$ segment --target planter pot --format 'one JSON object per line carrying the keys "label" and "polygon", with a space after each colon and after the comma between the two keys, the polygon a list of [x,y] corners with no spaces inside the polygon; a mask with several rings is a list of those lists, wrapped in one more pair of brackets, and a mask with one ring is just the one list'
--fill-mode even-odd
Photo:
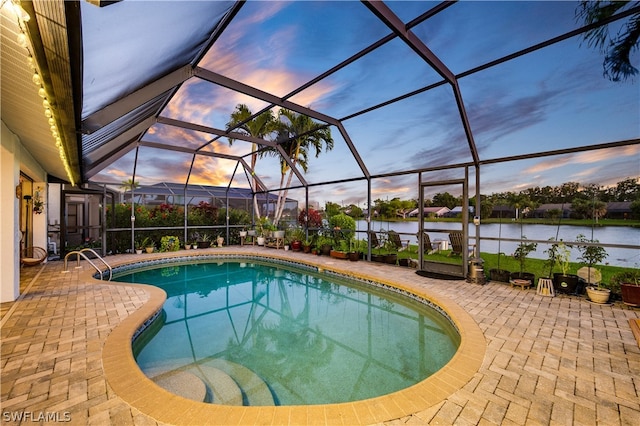
{"label": "planter pot", "polygon": [[185,244],[185,250],[190,250],[191,248],[191,244]]}
{"label": "planter pot", "polygon": [[137,249],[135,250],[136,254],[142,254],[142,249]]}
{"label": "planter pot", "polygon": [[507,282],[507,284],[510,280],[510,272],[506,270],[498,269],[490,269],[489,274],[491,282],[492,281]]}
{"label": "planter pot", "polygon": [[630,306],[640,306],[640,286],[632,284],[623,283],[621,286],[622,302]]}
{"label": "planter pot", "polygon": [[285,251],[289,251],[290,247],[289,245],[284,245],[284,249]]}
{"label": "planter pot", "polygon": [[285,234],[285,231],[273,231],[273,237],[276,238],[284,238]]}
{"label": "planter pot", "polygon": [[394,266],[397,262],[397,254],[388,254],[384,256],[384,262],[388,264],[394,264]]}
{"label": "planter pot", "polygon": [[250,230],[245,233],[249,236],[256,237],[257,235],[257,234],[256,230]]}
{"label": "planter pot", "polygon": [[409,266],[409,259],[407,258],[402,258],[404,259],[399,259],[398,262],[399,265],[402,266],[406,267]]}
{"label": "planter pot", "polygon": [[309,246],[303,245],[302,248],[303,252],[306,253],[310,253],[312,249],[311,250],[311,246]]}
{"label": "planter pot", "polygon": [[291,249],[294,251],[300,251],[302,248],[302,243],[301,241],[295,240],[296,241],[292,241],[291,245]]}
{"label": "planter pot", "polygon": [[222,247],[224,242],[224,238],[220,237],[215,241],[217,241],[217,245],[218,247]]}
{"label": "planter pot", "polygon": [[154,249],[154,247],[146,247],[145,249],[146,253],[153,253]]}
{"label": "planter pot", "polygon": [[610,289],[601,289],[591,286],[587,286],[586,289],[587,294],[590,300],[595,303],[607,303],[609,299],[610,295]]}
{"label": "planter pot", "polygon": [[568,274],[566,275],[558,273],[555,273],[553,278],[554,284],[554,289],[556,293],[575,294],[578,288],[579,282],[579,277],[576,275]]}
{"label": "planter pot", "polygon": [[371,254],[371,260],[374,262],[384,262],[385,260],[385,255],[375,254]]}
{"label": "planter pot", "polygon": [[199,241],[197,245],[201,248],[209,248],[211,243],[209,242],[211,241]]}
{"label": "planter pot", "polygon": [[348,253],[346,252],[335,250],[330,250],[330,256],[339,259],[347,259],[348,255]]}
{"label": "planter pot", "polygon": [[360,258],[360,253],[358,252],[349,252],[348,255],[349,260],[352,261],[358,261]]}
{"label": "planter pot", "polygon": [[321,254],[324,255],[329,255],[331,251],[332,248],[331,245],[323,245],[321,248]]}
{"label": "planter pot", "polygon": [[240,231],[239,234],[240,237],[246,237],[248,232],[246,231]]}
{"label": "planter pot", "polygon": [[265,237],[257,237],[257,242],[258,246],[264,246],[265,241]]}
{"label": "planter pot", "polygon": [[197,244],[193,244],[192,247],[194,250],[197,249],[198,249],[198,245]]}

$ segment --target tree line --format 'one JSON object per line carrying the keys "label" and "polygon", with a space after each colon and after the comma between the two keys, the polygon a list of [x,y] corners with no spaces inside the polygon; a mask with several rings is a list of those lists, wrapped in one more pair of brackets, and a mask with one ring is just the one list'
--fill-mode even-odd
{"label": "tree line", "polygon": [[[579,219],[602,218],[606,213],[606,203],[613,202],[632,202],[631,208],[634,218],[640,218],[640,187],[639,178],[627,178],[610,187],[604,187],[596,184],[582,185],[577,182],[569,182],[556,186],[533,187],[517,192],[502,192],[489,195],[480,195],[482,217],[489,217],[496,206],[508,206],[525,214],[544,204],[564,204],[567,208],[571,207],[573,217]],[[415,199],[403,200],[397,197],[390,200],[376,199],[373,204],[372,208],[376,216],[385,219],[395,218],[399,216],[404,216],[417,207],[419,202]],[[453,195],[447,192],[436,193],[431,199],[425,199],[424,207],[437,206],[451,209],[462,204],[462,197]],[[328,201],[325,206],[325,212],[329,217],[342,212],[356,218],[364,218],[365,212],[361,207],[354,204],[344,206]],[[548,212],[551,217],[563,213],[560,209]],[[475,197],[470,197],[469,206],[476,206]]]}

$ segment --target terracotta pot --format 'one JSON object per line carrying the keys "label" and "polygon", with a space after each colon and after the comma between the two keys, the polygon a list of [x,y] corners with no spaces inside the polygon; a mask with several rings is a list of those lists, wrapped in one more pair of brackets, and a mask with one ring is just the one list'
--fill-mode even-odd
{"label": "terracotta pot", "polygon": [[622,283],[621,286],[622,299],[625,304],[632,306],[640,306],[640,286],[629,283]]}
{"label": "terracotta pot", "polygon": [[342,259],[347,259],[348,255],[347,252],[340,251],[334,250],[330,250],[330,256],[335,258]]}
{"label": "terracotta pot", "polygon": [[358,261],[360,258],[360,253],[358,252],[349,252],[348,255],[349,260],[352,261]]}
{"label": "terracotta pot", "polygon": [[291,249],[294,251],[300,251],[302,247],[302,242],[297,240],[293,241],[292,241],[291,245]]}

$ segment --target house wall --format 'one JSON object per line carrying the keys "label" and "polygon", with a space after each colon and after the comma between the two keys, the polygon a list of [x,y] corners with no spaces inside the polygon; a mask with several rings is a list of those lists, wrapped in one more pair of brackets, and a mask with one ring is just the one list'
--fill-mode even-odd
{"label": "house wall", "polygon": [[[0,176],[0,200],[2,204],[0,211],[0,256],[0,302],[16,301],[20,293],[20,242],[22,235],[20,227],[20,203],[24,201],[16,197],[16,189],[20,183],[20,175],[21,171],[34,181],[33,188],[39,187],[44,188],[40,195],[46,200],[46,173],[21,143],[20,139],[1,121]],[[47,247],[46,222],[46,214],[33,214],[32,233],[34,246]]]}

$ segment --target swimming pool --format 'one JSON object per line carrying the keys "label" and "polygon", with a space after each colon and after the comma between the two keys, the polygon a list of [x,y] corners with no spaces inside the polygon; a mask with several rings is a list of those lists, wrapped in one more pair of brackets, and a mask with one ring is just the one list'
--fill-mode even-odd
{"label": "swimming pool", "polygon": [[422,381],[447,363],[455,353],[460,341],[459,333],[442,313],[414,300],[333,274],[321,273],[313,269],[244,258],[182,264],[161,264],[149,269],[115,274],[118,281],[153,284],[164,289],[168,294],[160,318],[162,329],[151,327],[135,343],[136,361],[149,377],[163,379],[177,372],[191,374],[203,382],[207,390],[204,400],[213,403],[237,405],[311,405],[360,400],[390,393]]}

